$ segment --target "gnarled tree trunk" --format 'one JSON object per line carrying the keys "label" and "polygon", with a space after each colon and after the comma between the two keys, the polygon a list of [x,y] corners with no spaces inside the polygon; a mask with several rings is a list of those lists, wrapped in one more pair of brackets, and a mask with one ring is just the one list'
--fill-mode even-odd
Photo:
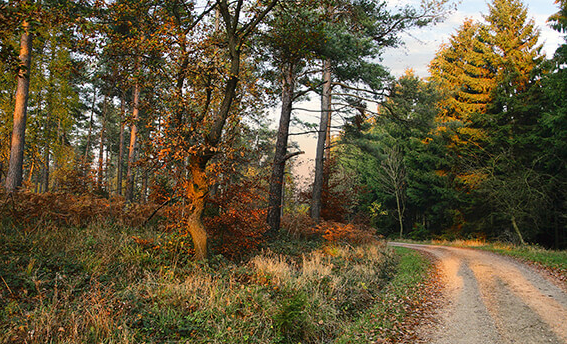
{"label": "gnarled tree trunk", "polygon": [[191,178],[186,188],[187,198],[191,201],[190,210],[186,220],[187,229],[193,241],[195,252],[195,260],[201,260],[207,257],[207,234],[203,224],[202,217],[206,204],[206,200],[209,189],[209,185],[206,173],[206,166],[208,159],[203,157],[194,155],[189,157],[189,167]]}

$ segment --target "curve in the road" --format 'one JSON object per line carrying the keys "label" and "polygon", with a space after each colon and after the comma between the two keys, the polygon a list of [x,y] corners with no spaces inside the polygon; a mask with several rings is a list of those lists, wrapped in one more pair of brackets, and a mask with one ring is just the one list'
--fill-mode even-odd
{"label": "curve in the road", "polygon": [[440,324],[427,334],[427,342],[437,344],[503,344],[514,343],[531,344],[550,343],[567,344],[567,293],[546,279],[532,268],[511,259],[488,252],[470,249],[439,246],[396,243],[389,243],[393,246],[401,246],[430,253],[437,258],[445,275],[446,281],[448,304],[440,311]]}

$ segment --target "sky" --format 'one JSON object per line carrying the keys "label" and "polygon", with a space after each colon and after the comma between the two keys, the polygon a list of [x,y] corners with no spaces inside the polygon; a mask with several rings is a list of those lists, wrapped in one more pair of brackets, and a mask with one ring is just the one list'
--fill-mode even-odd
{"label": "sky", "polygon": [[[447,17],[445,21],[434,26],[412,30],[402,35],[405,45],[399,48],[387,50],[383,56],[383,65],[387,67],[394,76],[401,76],[407,68],[412,68],[418,76],[425,77],[429,76],[428,65],[441,45],[448,42],[449,37],[460,27],[466,18],[482,21],[482,14],[488,14],[487,0],[461,0],[454,11]],[[528,9],[528,18],[533,18],[537,27],[541,30],[540,37],[540,43],[544,44],[543,51],[550,58],[558,46],[562,43],[563,39],[559,33],[549,28],[546,22],[547,18],[558,11],[558,7],[554,4],[554,0],[522,0]],[[309,176],[314,167],[314,162],[316,139],[314,135],[304,135],[291,138],[299,144],[300,149],[306,153],[295,159],[294,174],[300,177],[299,183],[311,183]],[[318,114],[296,111],[296,115],[304,121],[318,123]],[[319,109],[320,100],[313,97],[311,101],[295,106],[299,108]],[[418,3],[420,0],[388,0],[391,6]]]}
{"label": "sky", "polygon": [[[459,28],[466,18],[482,21],[482,14],[488,14],[487,0],[462,0],[455,11],[442,23],[424,28],[412,30],[403,35],[405,46],[400,48],[387,50],[383,57],[384,65],[388,67],[394,76],[400,76],[408,68],[413,68],[416,73],[422,77],[428,76],[427,65],[433,58],[442,43],[447,43],[450,36]],[[541,29],[540,42],[544,44],[544,52],[551,56],[562,40],[561,35],[547,26],[546,22],[547,18],[558,11],[558,7],[554,4],[554,0],[523,0],[528,9],[528,17],[534,19],[536,26]],[[399,3],[406,3],[417,2],[410,0],[403,1],[398,0]]]}

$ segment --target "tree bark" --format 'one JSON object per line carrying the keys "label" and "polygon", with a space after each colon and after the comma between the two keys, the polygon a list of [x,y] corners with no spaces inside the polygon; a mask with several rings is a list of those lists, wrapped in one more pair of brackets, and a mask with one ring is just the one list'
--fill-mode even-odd
{"label": "tree bark", "polygon": [[325,150],[327,141],[331,141],[328,137],[330,133],[331,103],[331,64],[329,60],[325,60],[323,63],[323,81],[324,79],[323,89],[321,97],[321,117],[316,150],[315,169],[315,176],[313,186],[311,205],[311,217],[317,222],[319,222],[321,217],[322,199],[322,193],[324,181]]}
{"label": "tree bark", "polygon": [[6,192],[13,192],[22,185],[24,151],[25,141],[25,135],[27,111],[27,107],[29,92],[31,57],[32,49],[32,35],[30,32],[30,25],[27,21],[23,21],[23,32],[21,36],[19,60],[20,60],[20,69],[18,73],[14,115],[13,116],[13,127],[10,157],[5,186]]}
{"label": "tree bark", "polygon": [[205,258],[207,254],[207,236],[202,221],[202,217],[209,189],[208,181],[205,173],[207,164],[214,154],[214,150],[221,141],[224,128],[231,110],[232,104],[236,96],[236,91],[239,80],[241,55],[241,49],[246,38],[276,4],[278,0],[271,0],[261,12],[257,13],[247,25],[240,26],[239,19],[244,2],[239,0],[233,13],[229,8],[229,2],[225,0],[217,1],[218,10],[221,15],[226,26],[228,56],[230,61],[230,75],[225,87],[222,101],[218,111],[213,116],[211,125],[205,137],[207,148],[204,152],[189,156],[189,165],[192,180],[186,188],[187,198],[192,202],[187,221],[188,230],[193,240],[196,253],[194,257],[198,260]]}
{"label": "tree bark", "polygon": [[[137,79],[133,92],[133,116],[131,126],[129,149],[127,172],[126,200],[130,202],[133,200],[134,188],[134,173],[133,168],[135,157],[135,152],[137,136],[137,125],[139,118],[139,106],[140,88],[140,84]],[[139,57],[136,66],[136,72],[139,72],[140,65],[140,61]]]}
{"label": "tree bark", "polygon": [[125,122],[124,118],[125,112],[125,100],[123,94],[121,98],[120,115],[120,126],[119,143],[119,147],[117,167],[117,194],[122,196],[122,183],[123,167],[124,145],[124,136]]}
{"label": "tree bark", "polygon": [[286,158],[288,141],[295,85],[295,77],[294,72],[295,66],[292,62],[282,66],[283,77],[282,106],[278,131],[275,151],[270,182],[269,197],[267,220],[270,229],[268,235],[274,236],[279,230],[281,219],[282,195]]}
{"label": "tree bark", "polygon": [[143,170],[142,177],[142,183],[141,198],[141,202],[143,203],[147,203],[148,197],[148,186],[149,176],[149,172],[148,168],[144,168]]}
{"label": "tree bark", "polygon": [[[39,187],[40,192],[45,193],[49,191],[50,169],[50,162],[51,136],[51,113],[52,111],[51,100],[52,99],[48,98],[48,103],[46,111],[46,117],[44,127],[44,136],[43,167],[40,180]],[[51,87],[51,80],[49,83]]]}
{"label": "tree bark", "polygon": [[103,109],[101,123],[101,129],[99,137],[99,156],[98,163],[97,184],[98,191],[102,190],[103,183],[104,177],[104,135],[106,127],[107,103],[107,97],[105,96],[103,103]]}
{"label": "tree bark", "polygon": [[397,205],[398,217],[400,229],[400,233],[399,238],[402,239],[403,237],[403,211],[401,206],[401,202],[400,198],[401,198],[399,189],[398,188],[395,192],[396,201]]}
{"label": "tree bark", "polygon": [[189,167],[191,175],[191,180],[188,184],[187,191],[187,197],[191,202],[190,208],[186,220],[187,229],[193,241],[195,252],[195,260],[201,260],[207,257],[207,234],[202,221],[202,216],[205,208],[207,195],[209,190],[208,180],[206,174],[206,167],[208,159],[195,155],[189,157]]}
{"label": "tree bark", "polygon": [[[49,165],[50,159],[50,152],[49,137],[47,137],[45,142],[44,149],[44,163],[41,184],[41,192],[45,193],[49,191],[49,183],[50,169]],[[46,126],[46,133],[49,134],[50,130],[49,128],[50,126],[49,120]]]}
{"label": "tree bark", "polygon": [[91,142],[92,129],[93,125],[93,119],[95,111],[96,101],[96,90],[93,85],[93,100],[91,106],[91,111],[89,123],[89,126],[87,134],[87,139],[85,148],[85,152],[83,157],[82,168],[86,168],[89,151]]}
{"label": "tree bark", "polygon": [[511,222],[514,229],[519,238],[521,244],[524,245],[526,244],[520,231],[518,226],[514,215],[512,215],[511,218]]}

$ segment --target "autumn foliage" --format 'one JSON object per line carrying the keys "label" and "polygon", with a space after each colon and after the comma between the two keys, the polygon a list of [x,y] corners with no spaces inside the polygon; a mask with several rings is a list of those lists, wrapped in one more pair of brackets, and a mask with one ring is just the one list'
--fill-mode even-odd
{"label": "autumn foliage", "polygon": [[156,208],[154,204],[128,204],[120,197],[110,199],[98,198],[90,194],[80,196],[66,193],[48,193],[40,194],[25,191],[11,194],[0,193],[0,216],[11,220],[14,225],[18,225],[27,230],[32,230],[36,227],[49,223],[58,226],[84,227],[93,222],[110,219],[114,222],[133,227],[142,225]]}
{"label": "autumn foliage", "polygon": [[324,239],[331,242],[345,242],[353,244],[367,244],[376,241],[375,231],[367,227],[351,223],[346,224],[332,221],[322,221],[316,228],[317,232],[321,233]]}
{"label": "autumn foliage", "polygon": [[265,221],[267,209],[265,207],[265,193],[259,185],[252,181],[246,181],[242,183],[228,185],[216,194],[210,197],[209,212],[203,220],[208,234],[211,238],[214,249],[229,258],[237,258],[256,251],[259,244],[263,242],[267,226]]}

